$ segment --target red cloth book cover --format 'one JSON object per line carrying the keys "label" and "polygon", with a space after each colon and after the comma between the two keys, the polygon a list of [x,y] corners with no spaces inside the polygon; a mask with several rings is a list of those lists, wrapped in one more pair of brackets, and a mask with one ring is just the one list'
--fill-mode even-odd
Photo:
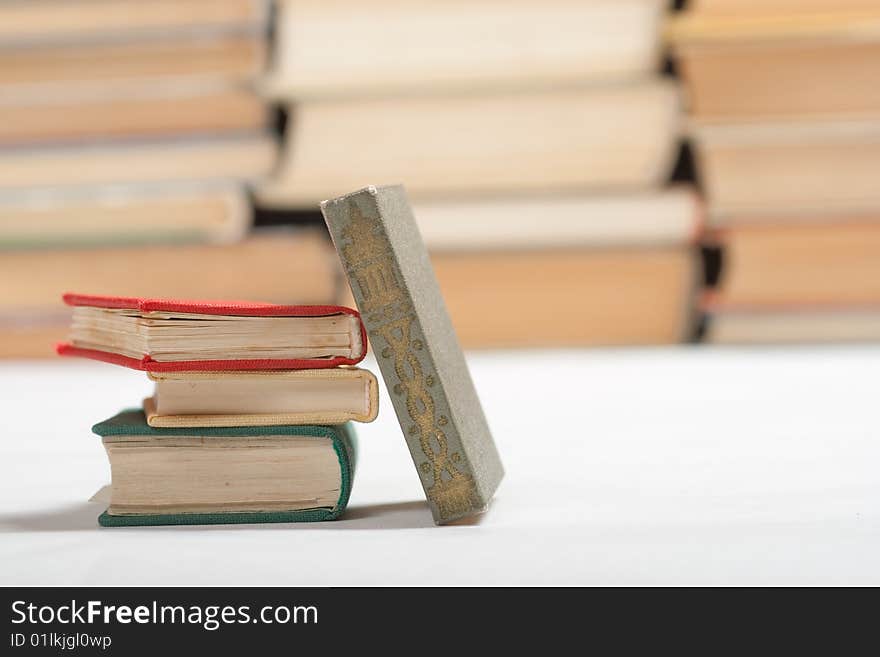
{"label": "red cloth book cover", "polygon": [[356,310],[342,306],[326,305],[282,305],[258,302],[236,301],[185,300],[103,296],[68,293],[62,296],[66,305],[116,309],[129,309],[142,313],[158,312],[261,317],[313,317],[337,315],[346,315],[356,318],[360,331],[360,346],[358,351],[350,356],[292,359],[250,359],[155,361],[146,353],[140,359],[112,352],[79,347],[69,343],[62,343],[56,346],[58,355],[90,358],[149,372],[252,370],[285,369],[316,369],[358,364],[365,357],[367,349],[367,335],[360,315]]}

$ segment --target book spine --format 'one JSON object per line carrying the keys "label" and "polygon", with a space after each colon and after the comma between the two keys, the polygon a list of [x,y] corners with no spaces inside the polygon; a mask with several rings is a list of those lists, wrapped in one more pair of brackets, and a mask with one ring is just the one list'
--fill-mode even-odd
{"label": "book spine", "polygon": [[[375,195],[375,189],[371,189],[322,204],[322,209],[371,341],[394,407],[435,520],[439,524],[469,516],[486,509],[491,492],[480,489],[480,466],[472,461],[463,444],[459,418],[452,412],[448,393],[443,384],[448,379],[437,370],[443,363],[435,361],[434,349],[442,352],[447,347],[458,350],[457,342],[450,345],[438,344],[428,340],[412,297],[420,291],[407,285],[411,278],[403,272]],[[407,244],[397,245],[403,249],[416,249],[422,246],[409,239]],[[439,307],[434,310],[442,313],[443,305],[438,290],[436,294]],[[422,289],[421,294],[431,296],[432,290]]]}

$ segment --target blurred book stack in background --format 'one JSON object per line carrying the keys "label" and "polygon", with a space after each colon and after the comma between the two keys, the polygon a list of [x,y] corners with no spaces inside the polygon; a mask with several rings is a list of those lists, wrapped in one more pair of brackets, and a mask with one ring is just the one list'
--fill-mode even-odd
{"label": "blurred book stack in background", "polygon": [[722,247],[719,287],[704,300],[709,316],[707,339],[716,342],[780,342],[880,339],[880,97],[880,4],[875,0],[696,0],[672,24],[670,34],[687,88],[698,169],[707,197],[712,238]]}
{"label": "blurred book stack in background", "polygon": [[[694,338],[701,274],[698,246],[710,255],[707,276],[719,269],[717,284],[700,298],[707,341],[720,343],[873,340],[880,338],[880,6],[879,0],[522,0],[323,2],[316,0],[19,0],[0,3],[0,357],[50,355],[70,317],[56,299],[69,288],[157,297],[248,298],[283,304],[353,303],[319,213],[318,202],[370,184],[405,184],[460,338],[466,347],[544,347],[675,343]],[[675,64],[664,70],[664,24]],[[693,153],[701,196],[694,191],[689,153]],[[680,150],[686,133],[693,148]],[[510,319],[511,307],[528,309]]]}
{"label": "blurred book stack in background", "polygon": [[692,300],[699,272],[694,243],[700,224],[700,206],[691,189],[667,187],[679,149],[680,102],[676,80],[661,75],[660,35],[668,3],[657,0],[539,0],[443,2],[281,0],[278,4],[273,65],[262,87],[267,96],[289,107],[284,152],[278,173],[258,189],[258,205],[281,212],[316,209],[318,202],[370,184],[404,183],[429,249],[457,332],[466,347],[671,343],[689,336]]}
{"label": "blurred book stack in background", "polygon": [[[0,281],[0,356],[50,355],[70,318],[57,299],[68,288],[149,296],[248,297],[270,301],[329,302],[334,295],[332,262],[323,240],[289,235],[249,236],[253,213],[247,185],[268,174],[276,162],[277,139],[271,132],[271,108],[253,89],[254,80],[263,73],[267,55],[267,4],[259,0],[68,0],[35,0],[0,4]],[[296,284],[314,275],[315,284]]]}

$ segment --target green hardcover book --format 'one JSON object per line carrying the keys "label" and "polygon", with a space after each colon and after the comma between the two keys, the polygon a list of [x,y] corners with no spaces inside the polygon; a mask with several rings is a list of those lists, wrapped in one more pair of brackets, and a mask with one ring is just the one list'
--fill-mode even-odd
{"label": "green hardcover book", "polygon": [[130,409],[94,426],[92,431],[101,437],[111,463],[112,477],[110,506],[99,518],[99,523],[105,527],[122,526],[214,524],[323,521],[337,519],[344,511],[349,499],[356,460],[356,438],[351,423],[332,426],[305,425],[193,428],[156,428],[148,426],[142,410]]}
{"label": "green hardcover book", "polygon": [[484,511],[505,473],[425,248],[402,186],[368,188],[321,203],[322,211],[345,270],[394,407],[436,523],[446,523]]}

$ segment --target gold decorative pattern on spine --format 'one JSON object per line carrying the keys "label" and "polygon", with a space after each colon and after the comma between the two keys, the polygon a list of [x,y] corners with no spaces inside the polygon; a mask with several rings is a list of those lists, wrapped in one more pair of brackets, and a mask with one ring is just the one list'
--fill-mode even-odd
{"label": "gold decorative pattern on spine", "polygon": [[[369,219],[355,206],[349,224],[340,232],[345,242],[341,249],[363,313],[371,326],[370,334],[379,357],[393,359],[397,383],[390,387],[393,395],[405,395],[407,414],[414,424],[408,428],[407,435],[417,436],[420,447],[427,460],[418,466],[424,476],[431,475],[431,484],[425,486],[427,495],[437,508],[441,518],[449,518],[463,514],[480,505],[472,477],[460,471],[454,464],[462,459],[458,451],[450,454],[446,435],[440,427],[448,423],[445,416],[436,417],[436,403],[428,388],[434,386],[435,378],[432,374],[425,375],[417,353],[425,347],[420,339],[412,337],[412,326],[416,318],[401,286],[389,245],[378,232],[381,228],[376,220]],[[387,345],[379,349],[375,342],[379,336]]]}

